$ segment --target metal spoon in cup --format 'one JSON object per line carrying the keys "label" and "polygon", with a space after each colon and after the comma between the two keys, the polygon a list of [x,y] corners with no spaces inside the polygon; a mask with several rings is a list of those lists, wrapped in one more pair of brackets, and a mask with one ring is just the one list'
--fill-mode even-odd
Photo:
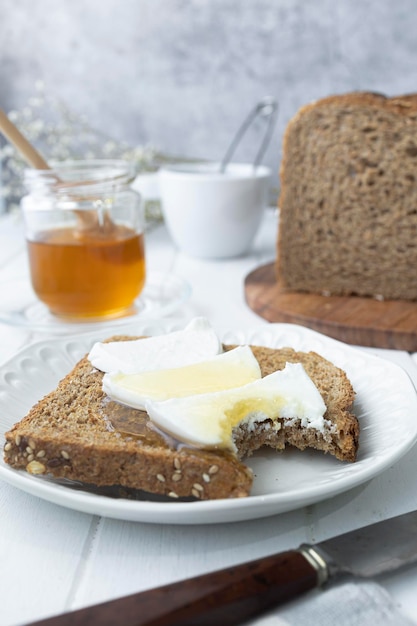
{"label": "metal spoon in cup", "polygon": [[263,157],[271,139],[273,130],[276,122],[278,107],[277,101],[273,98],[268,96],[262,99],[249,114],[240,127],[227,150],[220,166],[220,172],[224,173],[237,147],[243,136],[254,120],[259,116],[267,118],[267,124],[264,137],[253,164],[254,168],[259,165]]}

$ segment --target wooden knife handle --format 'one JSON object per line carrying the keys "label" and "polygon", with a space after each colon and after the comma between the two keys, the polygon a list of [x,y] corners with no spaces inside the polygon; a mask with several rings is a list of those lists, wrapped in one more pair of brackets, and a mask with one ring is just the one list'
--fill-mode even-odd
{"label": "wooden knife handle", "polygon": [[318,585],[317,571],[298,551],[289,551],[281,554],[271,556],[142,592],[33,623],[32,626],[105,626],[193,626],[221,625],[226,626],[237,625],[257,615],[291,599]]}

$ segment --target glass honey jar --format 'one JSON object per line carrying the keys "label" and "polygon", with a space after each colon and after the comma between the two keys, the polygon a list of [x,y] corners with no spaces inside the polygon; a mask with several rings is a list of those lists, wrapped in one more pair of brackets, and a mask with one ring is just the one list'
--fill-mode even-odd
{"label": "glass honey jar", "polygon": [[56,317],[78,321],[121,317],[130,313],[134,302],[144,287],[146,274],[144,235],[144,217],[139,194],[129,186],[134,176],[134,169],[130,163],[118,160],[63,162],[47,170],[26,170],[24,181],[29,193],[22,198],[21,205],[24,221],[32,286],[37,296]]}

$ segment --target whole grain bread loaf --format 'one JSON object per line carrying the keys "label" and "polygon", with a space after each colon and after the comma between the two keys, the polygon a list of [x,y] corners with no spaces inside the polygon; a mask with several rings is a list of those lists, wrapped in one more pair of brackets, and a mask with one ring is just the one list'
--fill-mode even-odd
{"label": "whole grain bread loaf", "polygon": [[284,137],[281,170],[280,220],[276,268],[278,284],[284,291],[300,291],[330,295],[356,295],[380,298],[417,300],[417,94],[388,98],[378,94],[357,92],[322,99],[303,107],[288,124]]}
{"label": "whole grain bread loaf", "polygon": [[36,404],[27,415],[7,433],[4,454],[5,461],[13,467],[30,473],[68,479],[95,486],[116,485],[176,498],[188,497],[206,499],[242,497],[249,495],[253,480],[252,471],[240,460],[264,444],[282,451],[287,444],[302,449],[310,447],[327,452],[344,461],[354,461],[357,453],[359,432],[358,421],[350,412],[354,397],[352,386],[344,372],[317,354],[297,352],[289,348],[276,350],[262,347],[251,347],[264,375],[285,367],[285,362],[301,362],[321,393],[327,408],[326,414],[327,428],[322,432],[302,427],[298,419],[282,421],[282,430],[277,432],[262,425],[254,433],[239,429],[235,434],[240,459],[230,453],[213,450],[201,450],[180,444],[155,429],[144,412],[121,405],[109,399],[102,390],[102,372],[93,368],[87,357],[83,358],[55,389]]}

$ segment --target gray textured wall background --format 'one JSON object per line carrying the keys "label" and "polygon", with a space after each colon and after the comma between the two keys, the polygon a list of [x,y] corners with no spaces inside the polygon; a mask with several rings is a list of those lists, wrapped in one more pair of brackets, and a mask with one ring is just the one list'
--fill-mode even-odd
{"label": "gray textured wall background", "polygon": [[[277,172],[279,166],[282,134],[286,123],[303,103],[326,95],[357,89],[373,90],[392,95],[417,90],[417,2],[412,0],[32,0],[0,0],[0,106],[6,110],[22,107],[33,93],[36,80],[42,80],[50,93],[64,102],[76,113],[84,115],[92,126],[132,145],[150,143],[168,153],[189,157],[220,159],[242,119],[263,95],[273,95],[280,101],[279,121],[265,160]],[[239,151],[237,159],[252,159],[261,129],[254,129]]]}

